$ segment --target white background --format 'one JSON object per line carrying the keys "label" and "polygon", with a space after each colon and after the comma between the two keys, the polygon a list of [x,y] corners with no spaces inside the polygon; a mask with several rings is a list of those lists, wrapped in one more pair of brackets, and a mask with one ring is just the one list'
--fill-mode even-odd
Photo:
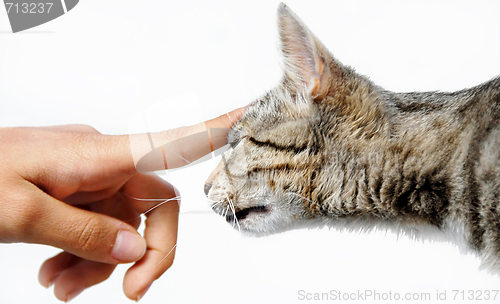
{"label": "white background", "polygon": [[[91,124],[104,134],[123,134],[146,130],[157,131],[209,119],[250,102],[278,83],[281,75],[277,45],[276,15],[277,1],[175,1],[82,0],[72,11],[54,21],[18,34],[11,34],[6,12],[0,8],[0,126],[33,126],[78,123]],[[436,291],[447,291],[447,302],[454,302],[452,289],[469,290],[500,289],[500,278],[478,270],[479,260],[472,256],[463,256],[452,244],[436,242],[417,242],[385,232],[363,234],[324,229],[300,230],[264,238],[243,237],[209,209],[202,190],[204,181],[219,160],[213,159],[199,165],[163,175],[174,183],[183,196],[177,254],[174,266],[155,283],[141,302],[148,303],[280,303],[309,302],[298,300],[298,291],[315,292],[374,290],[381,293],[428,293],[436,300]],[[296,12],[337,58],[386,88],[394,91],[455,90],[476,85],[500,74],[500,2],[492,1],[287,1],[288,5]],[[43,246],[16,244],[0,246],[0,303],[56,303],[53,293],[37,284],[38,265],[59,250]],[[73,303],[129,303],[122,292],[121,283],[126,266],[121,266],[107,281],[84,292]],[[137,123],[137,116],[146,117],[147,126]]]}

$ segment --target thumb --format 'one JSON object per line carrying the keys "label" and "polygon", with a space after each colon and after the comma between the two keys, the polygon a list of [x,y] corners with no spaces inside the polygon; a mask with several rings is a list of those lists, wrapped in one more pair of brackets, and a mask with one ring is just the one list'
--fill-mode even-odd
{"label": "thumb", "polygon": [[29,236],[26,242],[44,244],[60,248],[83,259],[112,264],[132,262],[141,259],[146,250],[146,242],[132,226],[115,218],[102,214],[84,210],[74,207],[51,197],[40,191],[37,198],[37,204],[36,217],[31,220],[28,233],[23,234]]}

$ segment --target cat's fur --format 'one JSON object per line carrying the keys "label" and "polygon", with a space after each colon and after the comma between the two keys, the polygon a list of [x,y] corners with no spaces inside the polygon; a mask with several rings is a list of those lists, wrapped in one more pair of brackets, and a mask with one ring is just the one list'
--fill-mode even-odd
{"label": "cat's fur", "polygon": [[473,88],[451,93],[434,92],[418,93],[396,93],[385,90],[336,60],[290,9],[281,3],[278,11],[279,27],[285,66],[285,74],[280,85],[262,97],[250,107],[229,133],[228,140],[232,147],[225,153],[221,163],[208,179],[205,189],[209,198],[214,201],[213,210],[226,216],[227,221],[244,231],[269,233],[305,219],[352,220],[391,222],[398,226],[418,227],[427,225],[454,233],[480,255],[489,269],[500,269],[500,77]]}

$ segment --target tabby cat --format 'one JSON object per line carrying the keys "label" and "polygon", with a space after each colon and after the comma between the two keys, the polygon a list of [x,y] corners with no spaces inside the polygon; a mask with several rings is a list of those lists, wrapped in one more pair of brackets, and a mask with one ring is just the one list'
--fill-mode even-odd
{"label": "tabby cat", "polygon": [[279,30],[284,61],[284,77],[279,85],[250,106],[228,135],[230,146],[219,165],[205,183],[205,193],[212,202],[212,208],[241,231],[263,234],[290,228],[296,223],[313,220],[321,222],[360,222],[364,225],[386,223],[415,230],[428,225],[454,236],[480,255],[484,266],[496,271],[500,270],[500,77],[475,87],[451,93],[435,92],[396,93],[385,90],[336,60],[322,44],[286,5],[280,4],[278,11]]}

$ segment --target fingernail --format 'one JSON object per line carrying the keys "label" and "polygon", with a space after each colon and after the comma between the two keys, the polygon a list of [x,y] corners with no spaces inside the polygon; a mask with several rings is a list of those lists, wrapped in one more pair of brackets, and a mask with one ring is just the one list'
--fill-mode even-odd
{"label": "fingernail", "polygon": [[126,230],[120,230],[117,235],[112,251],[112,257],[118,261],[127,262],[132,262],[140,259],[145,254],[146,248],[146,243],[144,239],[139,235],[135,233],[130,232]]}
{"label": "fingernail", "polygon": [[151,286],[153,284],[149,284],[146,288],[144,288],[142,292],[141,291],[137,297],[136,303],[137,302],[139,302],[144,296]]}
{"label": "fingernail", "polygon": [[67,297],[66,301],[65,301],[66,303],[71,301],[72,300],[85,290],[85,288],[79,288],[81,289],[77,289],[70,293]]}

